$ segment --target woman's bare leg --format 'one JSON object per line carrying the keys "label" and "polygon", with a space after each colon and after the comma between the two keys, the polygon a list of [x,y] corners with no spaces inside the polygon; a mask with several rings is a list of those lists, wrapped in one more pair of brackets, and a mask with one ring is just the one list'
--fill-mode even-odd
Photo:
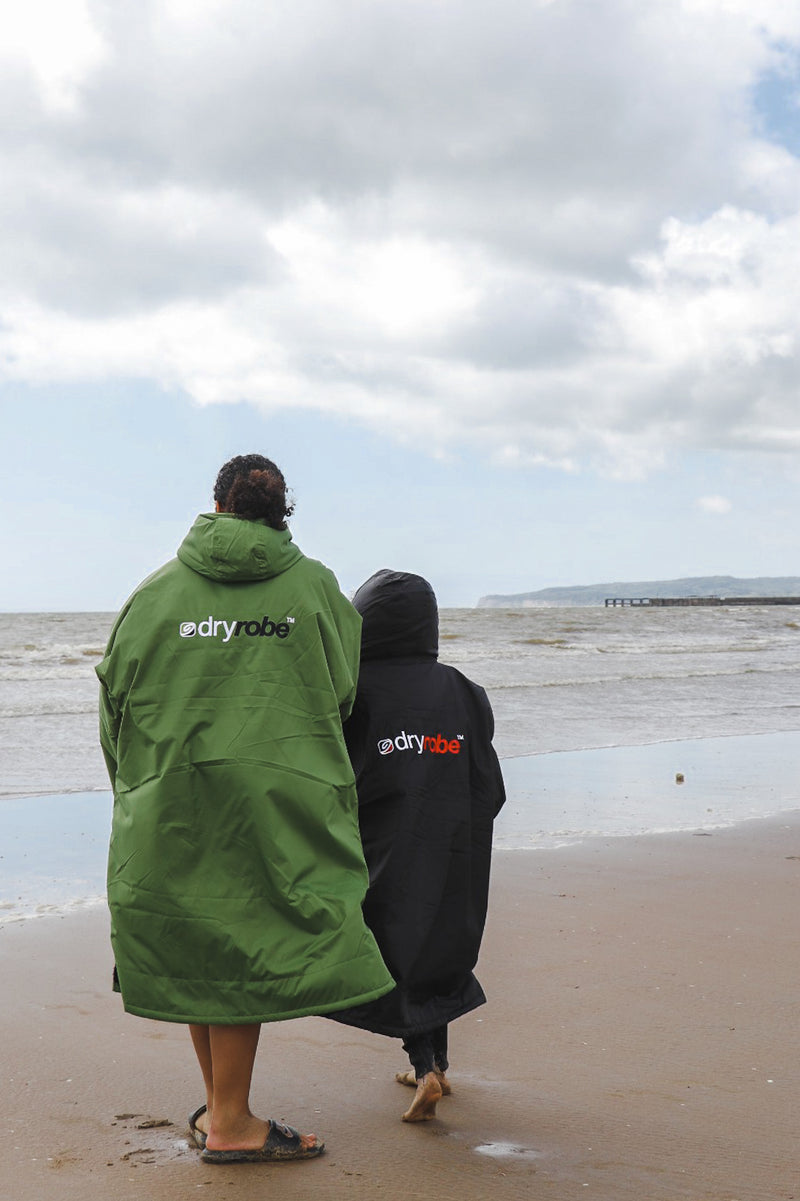
{"label": "woman's bare leg", "polygon": [[[263,1146],[269,1133],[270,1123],[253,1115],[250,1109],[249,1098],[254,1062],[260,1034],[260,1023],[234,1026],[190,1026],[191,1037],[206,1085],[208,1114],[198,1120],[198,1128],[206,1127],[208,1149],[213,1150],[256,1150]],[[314,1135],[302,1135],[303,1146],[313,1147],[318,1141]]]}
{"label": "woman's bare leg", "polygon": [[213,1150],[256,1149],[263,1146],[269,1130],[269,1123],[254,1116],[250,1110],[249,1099],[253,1067],[260,1034],[260,1023],[234,1026],[213,1025],[209,1027],[209,1043],[212,1073],[212,1103],[207,1146]]}
{"label": "woman's bare leg", "polygon": [[204,1134],[208,1133],[213,1105],[213,1074],[210,1043],[209,1026],[191,1024],[189,1029],[196,1056],[202,1073],[205,1087],[207,1112],[196,1120],[196,1126]]}

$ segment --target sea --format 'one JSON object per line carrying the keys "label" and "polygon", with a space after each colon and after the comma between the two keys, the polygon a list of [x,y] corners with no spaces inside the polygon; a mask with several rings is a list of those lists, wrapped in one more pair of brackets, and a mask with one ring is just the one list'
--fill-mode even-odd
{"label": "sea", "polygon": [[[647,608],[598,606],[446,609],[440,615],[440,657],[486,688],[495,715],[495,745],[501,759],[508,799],[494,829],[497,848],[546,852],[585,840],[684,830],[699,833],[800,808],[800,608],[781,606]],[[95,674],[114,616],[105,613],[0,614],[0,922],[65,911],[101,901],[111,809],[109,786],[97,739],[97,683]]]}

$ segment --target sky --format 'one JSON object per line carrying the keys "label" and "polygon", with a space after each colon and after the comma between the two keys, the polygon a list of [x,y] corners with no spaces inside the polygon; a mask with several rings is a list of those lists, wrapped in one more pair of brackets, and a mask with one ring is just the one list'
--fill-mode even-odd
{"label": "sky", "polygon": [[709,575],[800,575],[800,5],[772,0],[354,0],[0,0],[0,389],[1,611],[116,610],[143,577],[173,555],[196,513],[209,511],[216,470],[233,453],[263,452],[282,466],[296,503],[292,534],[304,552],[329,564],[348,593],[381,566],[426,574],[445,607],[557,585]]}

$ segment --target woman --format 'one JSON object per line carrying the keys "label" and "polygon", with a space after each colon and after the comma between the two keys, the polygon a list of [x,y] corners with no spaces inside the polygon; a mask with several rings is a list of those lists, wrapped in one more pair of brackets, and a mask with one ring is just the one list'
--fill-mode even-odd
{"label": "woman", "polygon": [[402,1040],[413,1069],[396,1075],[398,1082],[415,1086],[416,1094],[402,1120],[412,1122],[433,1118],[438,1100],[452,1091],[446,1076],[448,1023],[485,1002],[484,992],[473,974],[486,916],[493,821],[505,799],[500,767],[492,745],[493,717],[485,691],[452,667],[438,663],[438,608],[431,585],[420,576],[382,569],[355,593],[354,606],[362,615],[362,664],[355,707],[344,730],[357,778],[361,835],[371,879],[363,912],[398,987],[383,998],[331,1015],[341,1021]]}
{"label": "woman", "polygon": [[358,666],[360,620],[326,567],[301,555],[285,523],[291,512],[282,472],[262,455],[230,459],[219,472],[214,491],[217,512],[199,516],[173,560],[145,580],[120,612],[101,666],[101,740],[115,794],[108,881],[117,982],[127,1012],[188,1025],[206,1087],[206,1102],[189,1121],[205,1162],[252,1162],[316,1156],[323,1148],[321,1141],[250,1113],[250,1083],[261,1023],[328,1012],[379,997],[393,986],[360,910],[368,879],[359,840],[355,787],[340,725],[353,703]]}

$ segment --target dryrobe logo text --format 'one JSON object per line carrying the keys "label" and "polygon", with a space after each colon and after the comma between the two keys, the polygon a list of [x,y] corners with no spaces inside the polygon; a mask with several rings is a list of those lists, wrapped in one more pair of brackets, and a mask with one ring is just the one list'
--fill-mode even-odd
{"label": "dryrobe logo text", "polygon": [[408,733],[403,730],[393,738],[386,738],[379,740],[377,745],[380,754],[385,756],[397,751],[413,751],[420,755],[424,752],[439,754],[459,754],[464,738],[463,734],[459,734],[455,738],[447,739],[440,733],[433,735],[425,735]]}
{"label": "dryrobe logo text", "polygon": [[211,616],[198,622],[186,621],[179,622],[179,636],[185,639],[197,637],[204,638],[221,638],[224,644],[232,639],[243,635],[249,638],[275,637],[281,640],[286,639],[291,633],[296,618],[288,616],[281,622],[275,622],[266,615],[260,619],[227,620],[215,618]]}

